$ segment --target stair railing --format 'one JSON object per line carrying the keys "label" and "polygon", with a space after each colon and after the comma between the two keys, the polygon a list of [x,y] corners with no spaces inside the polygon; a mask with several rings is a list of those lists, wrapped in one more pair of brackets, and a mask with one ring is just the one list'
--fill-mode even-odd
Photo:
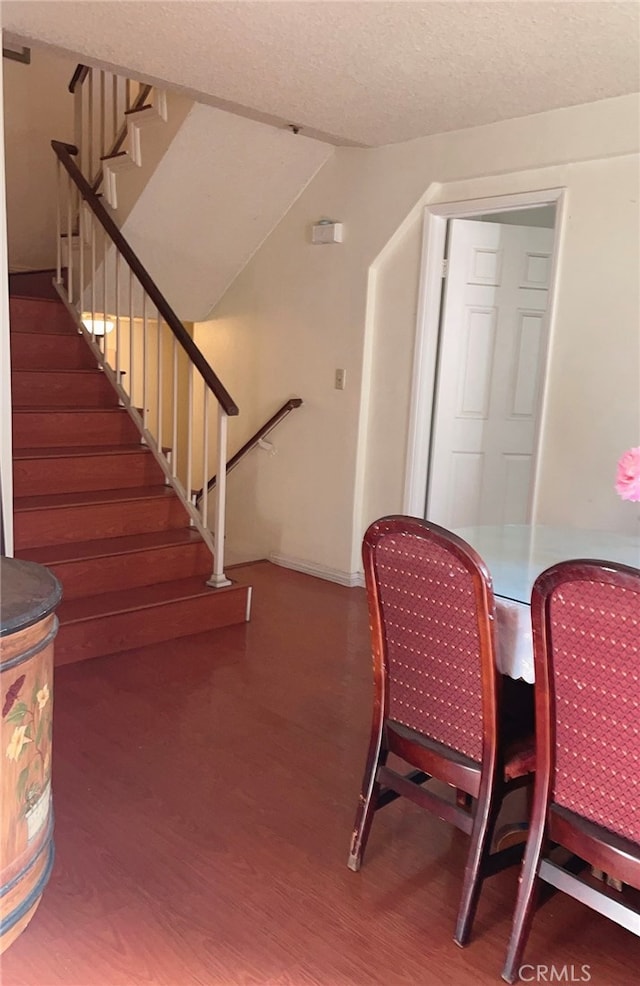
{"label": "stair railing", "polygon": [[[224,532],[225,526],[227,435],[228,416],[238,414],[238,408],[114,222],[73,159],[78,154],[75,146],[52,140],[58,168],[58,245],[55,284],[60,296],[88,340],[97,359],[161,467],[168,483],[172,485],[213,555],[213,572],[208,584],[217,587],[229,584],[224,573]],[[212,536],[210,529],[209,496],[204,496],[198,504],[192,503],[193,477],[200,476],[203,489],[210,475],[210,409],[214,400],[217,405],[217,467],[220,480],[216,485]]]}
{"label": "stair railing", "polygon": [[[303,402],[301,398],[291,398],[242,446],[226,464],[226,474],[233,470],[246,455],[254,448],[259,445],[276,426],[295,409],[301,406]],[[213,475],[207,484],[207,494],[213,490],[217,483],[217,475]],[[201,503],[204,493],[204,487],[194,494],[194,501],[197,506]]]}
{"label": "stair railing", "polygon": [[103,161],[120,153],[128,133],[127,114],[142,108],[152,92],[152,86],[101,69],[79,64],[76,68],[68,87],[74,98],[74,138],[78,151],[78,168],[96,192],[100,186],[104,175]]}

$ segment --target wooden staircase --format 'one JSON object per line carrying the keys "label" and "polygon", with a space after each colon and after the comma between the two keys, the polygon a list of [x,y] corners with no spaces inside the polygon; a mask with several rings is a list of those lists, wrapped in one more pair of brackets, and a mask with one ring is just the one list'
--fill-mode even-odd
{"label": "wooden staircase", "polygon": [[251,587],[237,584],[214,590],[205,585],[213,564],[210,553],[149,450],[141,443],[140,434],[61,301],[35,276],[19,275],[10,282],[14,466],[14,532],[16,557],[45,564],[60,578],[64,591],[55,656],[57,666],[247,621]]}

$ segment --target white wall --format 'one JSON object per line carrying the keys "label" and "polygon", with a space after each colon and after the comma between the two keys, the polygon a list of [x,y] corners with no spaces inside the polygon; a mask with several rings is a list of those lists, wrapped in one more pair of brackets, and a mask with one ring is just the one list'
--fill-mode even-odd
{"label": "white wall", "polygon": [[[334,150],[329,145],[201,104],[194,104],[128,216],[123,232],[180,318],[191,321],[205,319],[222,294]],[[147,133],[142,132],[142,154],[144,162]],[[117,176],[124,190],[130,175]]]}
{"label": "white wall", "polygon": [[56,174],[55,157],[49,143],[53,139],[73,143],[73,96],[66,90],[77,63],[43,48],[32,48],[30,65],[3,58],[5,141],[9,265],[12,270],[45,269],[56,265]]}
{"label": "white wall", "polygon": [[[638,208],[633,206],[639,163],[637,154],[528,171],[509,177],[507,192],[567,187],[566,221],[563,228],[549,371],[535,519],[544,522],[633,532],[637,529],[638,511],[621,502],[612,490],[617,457],[640,436],[640,303],[637,272],[640,268]],[[402,492],[407,447],[398,448],[392,439],[405,430],[410,399],[393,401],[386,366],[399,347],[397,332],[390,334],[390,317],[384,305],[401,276],[402,262],[393,248],[380,260],[375,300],[374,351],[369,419],[376,420],[381,443],[368,443],[362,524],[395,507]],[[462,201],[501,193],[505,177],[489,177],[442,185],[431,190],[431,203]],[[406,301],[403,325],[415,318]],[[422,222],[416,215],[411,231],[416,239]],[[396,451],[390,469],[388,454],[390,446]],[[380,448],[388,450],[384,464],[380,458]],[[400,349],[411,359],[411,345]],[[402,301],[398,300],[393,314],[397,318]]]}
{"label": "white wall", "polygon": [[[245,378],[238,369],[234,394],[242,413],[232,451],[288,396],[298,393],[306,402],[274,435],[279,454],[273,457],[257,455],[232,475],[241,495],[230,497],[229,545],[239,545],[246,557],[270,553],[348,576],[359,568],[359,544],[366,523],[382,513],[401,510],[424,203],[443,192],[467,198],[542,188],[546,179],[568,187],[568,223],[562,248],[556,336],[552,342],[548,408],[541,473],[540,520],[635,531],[639,509],[618,501],[612,488],[616,457],[639,439],[638,164],[639,98],[629,96],[372,150],[338,149],[222,298],[209,325],[198,327],[197,338],[213,362],[232,336],[251,367]],[[343,245],[311,246],[309,226],[323,215],[345,223]],[[347,368],[347,388],[343,393],[333,389],[334,368]]]}

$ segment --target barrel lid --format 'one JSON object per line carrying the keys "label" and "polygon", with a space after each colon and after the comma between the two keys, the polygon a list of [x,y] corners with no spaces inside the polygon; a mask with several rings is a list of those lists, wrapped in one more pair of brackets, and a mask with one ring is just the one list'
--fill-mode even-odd
{"label": "barrel lid", "polygon": [[4,636],[18,631],[38,622],[55,609],[62,596],[62,586],[56,577],[45,567],[37,563],[4,557],[0,557],[0,636]]}

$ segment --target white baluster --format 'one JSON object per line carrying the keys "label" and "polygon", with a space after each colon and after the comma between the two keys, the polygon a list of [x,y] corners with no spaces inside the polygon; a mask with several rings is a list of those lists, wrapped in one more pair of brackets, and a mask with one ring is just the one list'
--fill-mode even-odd
{"label": "white baluster", "polygon": [[[122,385],[121,374],[121,345],[120,322],[120,299],[119,295],[120,289],[120,253],[114,246],[115,254],[115,273],[114,277],[115,293],[115,308],[116,330],[116,380],[119,385]],[[106,323],[105,325],[105,338],[106,336]]]}
{"label": "white baluster", "polygon": [[67,294],[68,299],[73,305],[73,262],[71,244],[72,246],[72,211],[73,189],[71,178],[68,174],[67,193],[67,268],[68,273]]}
{"label": "white baluster", "polygon": [[118,132],[118,76],[113,73],[112,80],[112,103],[113,125],[113,135],[109,147],[110,151],[113,146]]}
{"label": "white baluster", "polygon": [[97,273],[96,262],[96,230],[95,221],[92,212],[91,217],[91,312],[92,324],[95,320],[96,314],[96,277]]}
{"label": "white baluster", "polygon": [[189,359],[188,368],[188,384],[187,407],[187,455],[186,478],[186,491],[188,499],[191,500],[192,488],[192,443],[193,399],[193,363]]}
{"label": "white baluster", "polygon": [[103,320],[102,351],[106,358],[107,346],[107,340],[106,325],[108,306],[108,287],[107,264],[108,255],[107,252],[107,233],[103,230],[102,238],[103,244],[103,309],[102,316]]}
{"label": "white baluster", "polygon": [[88,80],[88,134],[87,132],[88,147],[86,171],[86,177],[90,184],[93,184],[97,170],[95,166],[94,129],[94,85],[93,68],[90,68]]}
{"label": "white baluster", "polygon": [[203,379],[204,399],[203,424],[203,461],[202,466],[203,480],[202,484],[203,494],[202,509],[201,507],[203,525],[206,529],[208,520],[208,490],[207,490],[209,475],[209,451],[208,447],[209,441],[209,421],[208,410],[209,388]]}
{"label": "white baluster", "polygon": [[220,587],[231,584],[224,574],[224,551],[225,529],[226,495],[226,473],[228,417],[222,406],[218,404],[218,436],[217,477],[215,491],[214,561],[213,572],[208,584],[214,587]]}
{"label": "white baluster", "polygon": [[171,463],[172,475],[175,479],[177,472],[178,444],[178,365],[177,338],[173,334],[173,373],[172,396],[172,440]]}
{"label": "white baluster", "polygon": [[82,172],[84,157],[83,141],[84,137],[83,130],[83,96],[84,86],[82,82],[77,82],[73,96],[74,98],[74,138],[75,144],[78,149],[78,155],[77,164]]}
{"label": "white baluster", "polygon": [[159,311],[156,308],[158,357],[157,364],[157,442],[158,450],[162,453],[163,421],[163,351],[162,328],[162,323]]}
{"label": "white baluster", "polygon": [[142,310],[143,330],[142,373],[143,371],[143,427],[146,431],[148,427],[148,390],[147,386],[148,366],[148,331],[147,308],[147,295],[143,288]]}
{"label": "white baluster", "polygon": [[57,243],[56,280],[59,286],[62,282],[62,275],[61,277],[62,263],[61,255],[62,253],[61,224],[62,192],[61,167],[60,160],[56,158],[56,188],[57,196],[56,219]]}
{"label": "white baluster", "polygon": [[100,157],[102,158],[106,153],[106,87],[105,72],[100,69]]}
{"label": "white baluster", "polygon": [[132,406],[135,406],[134,396],[135,376],[135,360],[134,349],[135,343],[133,331],[134,327],[133,285],[133,272],[130,267],[129,272],[129,366],[130,377],[129,386],[129,395]]}
{"label": "white baluster", "polygon": [[82,314],[84,303],[84,250],[85,246],[84,235],[84,209],[83,200],[79,193],[78,198],[79,203],[78,218],[78,231],[79,253],[79,287],[78,310]]}

